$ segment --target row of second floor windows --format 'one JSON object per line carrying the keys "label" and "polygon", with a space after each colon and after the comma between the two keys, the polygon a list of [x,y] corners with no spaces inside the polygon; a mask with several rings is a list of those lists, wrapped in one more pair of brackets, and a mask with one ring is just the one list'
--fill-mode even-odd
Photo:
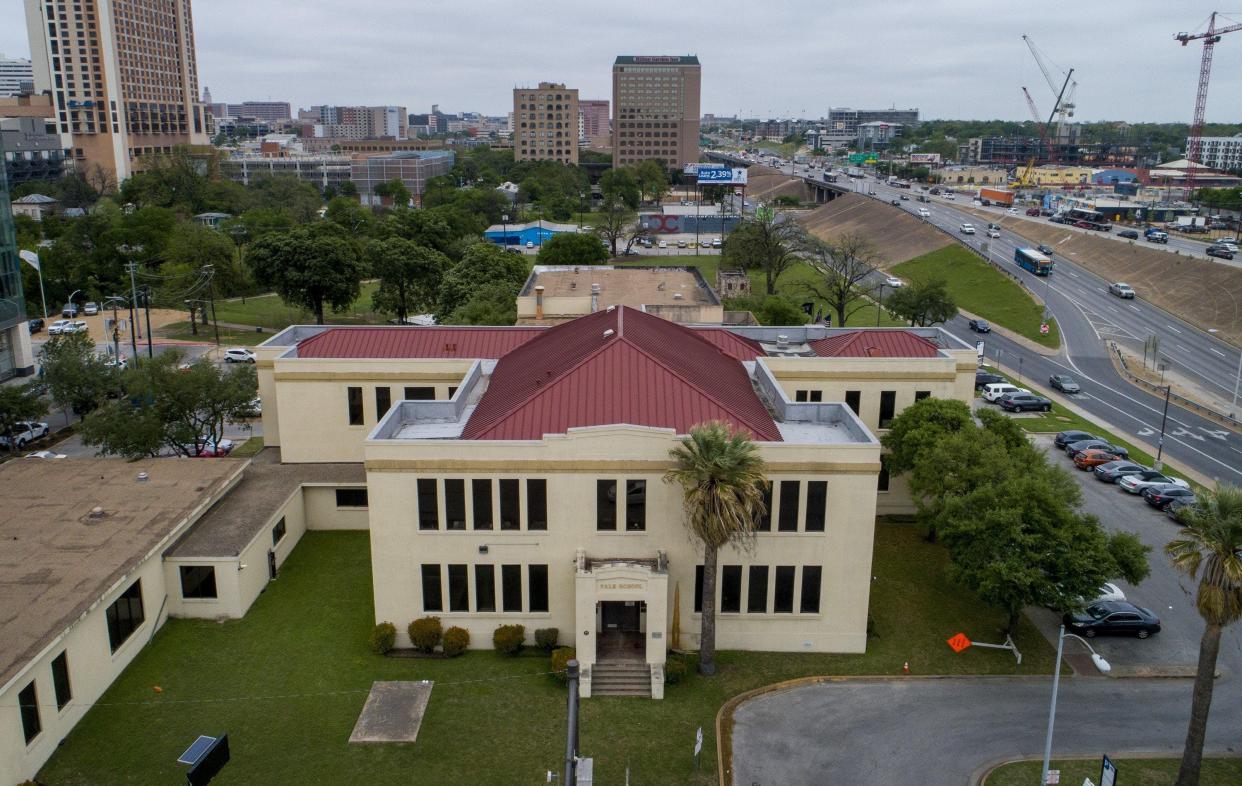
{"label": "row of second floor windows", "polygon": [[[362,386],[349,386],[346,390],[347,418],[350,426],[366,426],[364,406],[364,392]],[[375,402],[376,420],[382,419],[393,404],[393,388],[386,386],[376,386],[373,391]],[[404,386],[397,389],[403,400],[436,400],[436,386]],[[447,397],[451,398],[457,390],[457,386],[449,386]]]}
{"label": "row of second floor windows", "polygon": [[495,613],[545,613],[549,611],[548,564],[474,564],[421,564],[420,569],[422,604],[424,612]]}

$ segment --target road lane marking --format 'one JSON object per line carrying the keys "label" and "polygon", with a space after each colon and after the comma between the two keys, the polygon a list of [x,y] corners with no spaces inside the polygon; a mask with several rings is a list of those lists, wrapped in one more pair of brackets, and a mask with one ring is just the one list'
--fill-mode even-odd
{"label": "road lane marking", "polygon": [[1189,352],[1189,350],[1184,346],[1180,344],[1176,344],[1175,346],[1184,351]]}
{"label": "road lane marking", "polygon": [[1213,352],[1221,357],[1226,357],[1225,353],[1222,352],[1214,348],[1208,347],[1209,351]]}
{"label": "road lane marking", "polygon": [[1137,312],[1141,312],[1142,310],[1135,305],[1131,304],[1128,304],[1130,308],[1131,308]]}
{"label": "road lane marking", "polygon": [[1181,334],[1182,331],[1171,325],[1166,324],[1166,328],[1176,333]]}

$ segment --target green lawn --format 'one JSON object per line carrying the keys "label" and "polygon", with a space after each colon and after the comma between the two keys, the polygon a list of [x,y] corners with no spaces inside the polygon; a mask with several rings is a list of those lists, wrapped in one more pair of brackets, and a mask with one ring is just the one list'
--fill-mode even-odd
{"label": "green lawn", "polygon": [[[203,343],[215,343],[215,334],[211,325],[199,325],[197,334],[192,333],[189,321],[168,324],[154,331],[158,337]],[[254,346],[271,337],[273,331],[269,329],[262,333],[251,330],[221,327],[219,333],[221,346]]]}
{"label": "green lawn", "polygon": [[1042,306],[1035,302],[1020,285],[957,243],[894,266],[891,273],[907,279],[922,280],[938,278],[946,280],[951,294],[959,307],[1042,345],[1055,348],[1060,346],[1059,330],[1055,320],[1049,319],[1050,333],[1042,336],[1039,331],[1043,316]]}
{"label": "green lawn", "polygon": [[[278,331],[292,324],[313,323],[314,317],[309,311],[286,305],[276,294],[247,297],[244,302],[240,300],[216,301],[216,317],[219,322],[259,326]],[[390,317],[374,312],[371,307],[371,297],[378,285],[374,282],[363,282],[359,299],[343,312],[325,311],[325,321],[338,324],[384,324]]]}
{"label": "green lawn", "polygon": [[[1129,786],[1170,786],[1175,782],[1180,759],[1131,759],[1110,757],[1117,766],[1117,782]],[[1042,765],[1042,761],[1028,761],[1003,765],[987,776],[986,786],[1029,786],[1039,781]],[[1205,759],[1201,775],[1200,786],[1234,786],[1242,782],[1242,758]],[[1061,784],[1074,785],[1081,784],[1084,778],[1090,778],[1094,784],[1099,782],[1101,763],[1099,758],[1082,760],[1052,760],[1049,768],[1061,770]]]}
{"label": "green lawn", "polygon": [[259,453],[264,448],[264,441],[262,436],[249,438],[236,447],[229,455],[234,458],[240,458],[251,457]]}
{"label": "green lawn", "polygon": [[[40,774],[42,783],[175,783],[184,776],[175,759],[198,734],[229,732],[233,759],[215,783],[325,783],[502,784],[543,782],[544,771],[559,769],[564,748],[565,689],[546,674],[549,660],[536,654],[508,659],[483,649],[448,661],[386,658],[372,655],[365,645],[373,614],[368,538],[366,532],[307,533],[279,575],[241,621],[171,620],[87,715]],[[628,765],[636,783],[715,783],[715,712],[731,696],[771,683],[805,675],[898,674],[907,660],[913,674],[1048,674],[1054,654],[1042,636],[1024,620],[1016,637],[1025,658],[1020,668],[1008,652],[972,648],[955,655],[944,641],[960,630],[980,641],[998,641],[1002,616],[946,581],[944,550],[924,541],[921,530],[907,523],[878,526],[871,607],[877,635],[865,656],[724,651],[719,656],[720,674],[711,680],[693,675],[668,689],[664,701],[616,698],[583,701],[580,749],[595,760],[599,782],[621,783]],[[412,745],[351,746],[346,742],[373,680],[431,679],[436,683],[418,741]],[[695,730],[701,726],[705,736],[702,772],[694,772],[691,754]]]}

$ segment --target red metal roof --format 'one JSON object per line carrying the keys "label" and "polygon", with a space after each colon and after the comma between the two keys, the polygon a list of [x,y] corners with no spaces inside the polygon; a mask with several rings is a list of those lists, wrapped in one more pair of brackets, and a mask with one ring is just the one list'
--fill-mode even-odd
{"label": "red metal roof", "polygon": [[758,341],[739,335],[726,328],[696,328],[695,333],[710,342],[723,352],[739,361],[751,361],[766,354]]}
{"label": "red metal roof", "polygon": [[936,343],[911,332],[902,330],[871,330],[865,329],[813,341],[809,344],[819,357],[864,357],[909,358],[937,357],[940,352]]}
{"label": "red metal roof", "polygon": [[464,439],[535,439],[576,427],[621,424],[674,428],[679,434],[704,421],[723,420],[749,432],[757,440],[780,441],[780,433],[763,403],[758,399],[742,364],[693,330],[628,307],[617,307],[552,327],[503,357],[497,365],[485,393],[463,431]]}
{"label": "red metal roof", "polygon": [[332,328],[300,343],[297,352],[299,358],[435,358],[498,359],[546,330],[539,327],[503,327],[493,328],[393,326],[369,328]]}

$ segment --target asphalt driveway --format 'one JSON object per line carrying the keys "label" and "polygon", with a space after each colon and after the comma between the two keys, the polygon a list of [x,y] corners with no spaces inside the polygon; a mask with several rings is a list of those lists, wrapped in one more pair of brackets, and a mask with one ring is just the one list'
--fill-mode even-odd
{"label": "asphalt driveway", "polygon": [[[1051,675],[1047,678],[954,678],[856,679],[813,685],[759,697],[741,705],[736,712],[733,739],[733,783],[739,786],[855,786],[863,784],[919,784],[923,786],[964,786],[982,767],[1003,760],[1042,754],[1051,689]],[[1054,756],[1157,752],[1176,756],[1183,742],[1189,713],[1191,680],[1123,680],[1080,678],[1062,678],[1053,748]],[[1218,683],[1206,748],[1213,753],[1242,751],[1242,704],[1223,700],[1231,690]]]}

